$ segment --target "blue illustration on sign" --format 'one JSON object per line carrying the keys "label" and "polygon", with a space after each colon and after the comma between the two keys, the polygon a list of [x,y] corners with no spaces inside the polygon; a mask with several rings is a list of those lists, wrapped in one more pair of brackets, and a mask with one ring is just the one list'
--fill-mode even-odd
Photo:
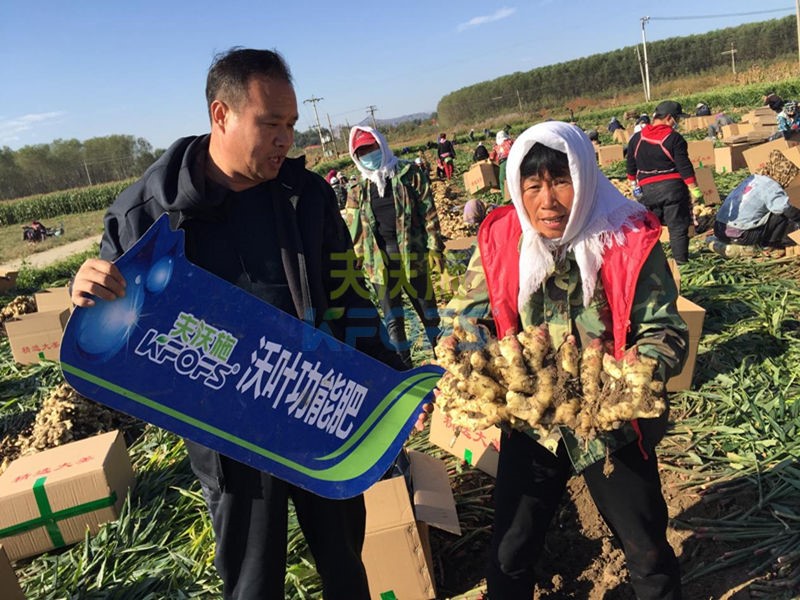
{"label": "blue illustration on sign", "polygon": [[[74,309],[63,337],[60,360],[67,382],[86,397],[164,428],[330,499],[351,497],[364,491],[388,470],[414,426],[420,407],[443,374],[440,366],[428,365],[400,373],[296,318],[277,309],[189,262],[183,255],[183,232],[171,230],[164,215],[115,263],[127,281],[126,296],[112,301],[97,300],[95,307]],[[377,331],[360,331],[355,334],[375,336]]]}

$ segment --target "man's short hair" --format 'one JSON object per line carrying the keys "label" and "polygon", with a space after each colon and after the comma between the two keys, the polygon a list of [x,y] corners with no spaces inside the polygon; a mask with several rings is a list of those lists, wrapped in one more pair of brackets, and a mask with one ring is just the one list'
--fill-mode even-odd
{"label": "man's short hair", "polygon": [[253,77],[260,76],[292,83],[291,71],[282,56],[277,51],[251,49],[235,47],[216,55],[208,72],[206,88],[207,105],[210,111],[211,104],[216,100],[221,100],[234,107],[239,107],[246,97],[248,84]]}

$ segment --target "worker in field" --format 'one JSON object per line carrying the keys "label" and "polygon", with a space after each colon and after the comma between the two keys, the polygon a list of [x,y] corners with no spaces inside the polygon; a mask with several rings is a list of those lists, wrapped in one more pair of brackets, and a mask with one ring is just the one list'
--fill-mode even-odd
{"label": "worker in field", "polygon": [[454,164],[456,153],[452,141],[448,140],[446,133],[441,133],[438,139],[437,146],[437,163],[443,172],[444,176],[447,180],[451,180],[454,170]]}
{"label": "worker in field", "polygon": [[776,180],[764,175],[754,174],[749,176],[730,192],[717,212],[714,227],[714,235],[720,242],[741,246],[755,246],[773,248],[783,248],[796,245],[787,235],[800,229],[800,211],[789,203],[789,198],[783,187]]}
{"label": "worker in field", "polygon": [[[443,360],[458,327],[480,343],[493,342],[470,330],[472,320],[487,324],[498,341],[531,330],[548,335],[551,348],[574,343],[577,354],[591,345],[602,362],[604,352],[612,353],[631,368],[649,363],[653,380],[662,382],[680,370],[685,360],[689,333],[675,306],[678,294],[659,241],[661,230],[659,219],[640,205],[625,198],[600,172],[590,140],[580,129],[563,122],[547,121],[530,127],[517,138],[508,159],[507,181],[513,204],[490,211],[478,231],[478,242],[461,285],[442,315],[444,337],[436,357]],[[545,547],[545,539],[572,475],[581,474],[599,511],[623,550],[635,598],[642,600],[680,600],[681,580],[678,561],[667,540],[668,511],[662,492],[655,448],[667,427],[666,393],[662,387],[663,410],[647,418],[622,417],[613,433],[581,436],[579,422],[543,432],[521,417],[514,426],[504,419],[495,484],[493,529],[486,577],[490,599],[531,600],[537,581],[536,565]],[[459,398],[483,387],[493,371],[468,360],[447,374],[455,379],[438,396],[454,389]],[[525,346],[525,361],[543,347]],[[537,381],[537,400],[545,385]]]}
{"label": "worker in field", "polygon": [[779,137],[781,136],[786,140],[798,137],[798,132],[800,132],[800,111],[796,102],[792,101],[788,101],[784,103],[782,110],[778,113],[776,118],[777,122]]}
{"label": "worker in field", "polygon": [[[71,298],[75,305],[91,311],[96,297],[108,301],[125,295],[126,283],[113,261],[130,248],[160,216],[168,214],[172,224],[184,231],[186,256],[190,261],[280,309],[343,340],[358,340],[357,348],[397,368],[403,367],[398,354],[375,339],[352,333],[368,327],[383,331],[377,312],[365,293],[359,271],[350,273],[352,284],[343,288],[334,273],[347,271],[353,246],[330,184],[304,166],[304,158],[288,158],[298,117],[297,102],[289,68],[279,54],[268,50],[234,48],[217,56],[209,70],[205,89],[211,134],[179,138],[141,178],[121,193],[107,212],[99,259],[89,259],[81,265],[74,279]],[[342,501],[324,498],[187,439],[185,443],[193,472],[198,476],[215,536],[214,563],[222,580],[222,597],[226,600],[259,600],[284,597],[287,547],[287,511],[290,498],[322,582],[322,596],[327,599],[369,600],[371,596],[361,555],[365,533],[365,507],[362,495]],[[225,298],[202,298],[207,302],[225,302]]]}
{"label": "worker in field", "polygon": [[783,109],[784,102],[782,98],[773,90],[768,90],[763,97],[763,104],[767,106],[777,114]]}
{"label": "worker in field", "polygon": [[705,102],[701,102],[696,105],[695,112],[695,116],[711,116],[711,110],[709,106]]}
{"label": "worker in field", "polygon": [[505,197],[506,171],[506,162],[513,144],[513,140],[505,130],[501,130],[496,134],[495,143],[488,158],[499,167],[499,174],[498,174],[501,196]]}
{"label": "worker in field", "polygon": [[669,242],[673,257],[678,264],[688,263],[689,227],[692,223],[692,201],[702,199],[702,192],[697,184],[693,166],[689,159],[687,142],[677,130],[680,119],[688,116],[683,111],[679,102],[665,101],[657,105],[651,124],[646,125],[630,139],[626,156],[627,176],[637,200],[656,215],[669,231]]}
{"label": "worker in field", "polygon": [[407,364],[411,366],[410,345],[407,340],[403,299],[405,295],[417,314],[432,345],[438,336],[439,317],[431,275],[432,267],[441,272],[444,247],[428,175],[414,164],[395,157],[383,135],[372,127],[356,126],[351,129],[349,144],[350,155],[361,176],[361,183],[349,194],[346,219],[354,244],[356,257],[377,294],[390,340]]}
{"label": "worker in field", "polygon": [[484,142],[479,142],[475,149],[473,153],[473,162],[479,162],[484,161],[489,159],[489,152],[483,143]]}

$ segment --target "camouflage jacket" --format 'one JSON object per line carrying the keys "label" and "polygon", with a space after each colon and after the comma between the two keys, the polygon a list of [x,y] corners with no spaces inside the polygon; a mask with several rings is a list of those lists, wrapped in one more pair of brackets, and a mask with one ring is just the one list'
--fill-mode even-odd
{"label": "camouflage jacket", "polygon": [[[680,371],[684,362],[688,340],[688,329],[676,309],[677,288],[669,273],[661,244],[656,244],[644,260],[637,283],[629,319],[628,346],[637,344],[641,354],[659,359],[660,369],[656,376],[663,380]],[[600,276],[597,281],[593,300],[587,307],[583,306],[580,273],[571,251],[525,306],[519,317],[522,327],[547,323],[555,347],[568,335],[573,334],[581,346],[595,338],[612,339],[612,314]],[[442,314],[443,336],[452,332],[452,321],[455,316],[471,317],[492,327],[489,286],[484,272],[480,249],[476,247],[461,286]],[[605,458],[607,448],[613,450],[636,439],[638,434],[631,424],[598,437],[587,444],[565,426],[559,432],[564,441],[575,469],[579,471],[596,461]],[[667,414],[658,419],[638,419],[638,425],[645,437],[645,448],[654,446],[663,434]],[[553,451],[559,439],[557,435],[538,441]],[[518,260],[518,245],[511,241],[506,246],[513,260]],[[531,429],[526,432],[536,439],[536,433]]]}
{"label": "camouflage jacket", "polygon": [[[406,281],[410,281],[413,275],[427,270],[428,253],[441,253],[444,247],[440,231],[440,227],[428,177],[413,163],[398,160],[397,173],[390,181],[395,204],[397,240]],[[367,180],[363,180],[349,190],[345,211],[345,217],[354,245],[355,256],[361,261],[367,278],[372,282],[387,285],[386,261],[377,243],[375,235],[378,227],[371,204],[369,186],[375,184]]]}

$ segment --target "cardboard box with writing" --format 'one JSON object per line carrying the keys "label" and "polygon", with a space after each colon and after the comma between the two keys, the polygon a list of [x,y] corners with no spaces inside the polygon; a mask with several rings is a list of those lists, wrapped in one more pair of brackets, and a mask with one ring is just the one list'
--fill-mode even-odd
{"label": "cardboard box with writing", "polygon": [[52,310],[56,310],[60,311],[64,309],[68,309],[72,312],[73,306],[69,293],[69,288],[65,286],[63,287],[56,287],[46,288],[34,294],[37,307],[37,312],[47,312]]}
{"label": "cardboard box with writing", "polygon": [[0,590],[3,600],[25,600],[25,597],[21,589],[15,572],[4,549],[2,544],[0,544]]}
{"label": "cardboard box with writing", "polygon": [[714,148],[714,165],[717,173],[724,173],[746,168],[746,163],[743,156],[743,152],[753,146],[752,144],[745,142],[746,143],[732,144],[722,147]]}
{"label": "cardboard box with writing", "polygon": [[702,166],[709,167],[714,167],[715,163],[714,143],[709,140],[693,140],[687,142],[689,158],[694,167]]}
{"label": "cardboard box with writing", "polygon": [[720,197],[715,183],[712,171],[709,167],[697,167],[695,170],[695,174],[697,185],[703,193],[703,199],[702,203],[709,206],[718,205],[721,203]]}
{"label": "cardboard box with writing", "polygon": [[17,279],[18,273],[17,271],[8,271],[1,275],[0,276],[0,293],[4,293],[9,291],[15,288]]}
{"label": "cardboard box with writing", "polygon": [[449,452],[474,467],[496,478],[501,431],[496,425],[482,431],[472,431],[455,427],[449,417],[436,406],[430,420],[430,428],[429,439],[431,443]]}
{"label": "cardboard box with writing", "polygon": [[689,328],[689,342],[686,362],[681,372],[668,379],[666,387],[667,391],[673,392],[690,389],[692,381],[705,314],[706,310],[681,295],[677,300],[677,310]]}
{"label": "cardboard box with writing", "polygon": [[92,534],[97,534],[100,524],[117,519],[129,487],[134,483],[134,475],[124,440],[120,432],[114,431],[22,457],[14,460],[0,477],[0,540],[12,560],[33,556],[52,549],[64,547],[84,539],[86,529]]}
{"label": "cardboard box with writing", "polygon": [[600,166],[611,166],[615,163],[623,160],[623,149],[622,145],[615,144],[613,145],[609,145],[601,146],[598,151],[598,159]]}
{"label": "cardboard box with writing", "polygon": [[379,481],[364,493],[366,508],[366,533],[362,556],[368,577],[371,599],[384,600],[389,598],[415,600],[431,600],[437,597],[428,532],[429,525],[457,535],[461,532],[445,464],[440,460],[417,451],[409,451],[410,471],[413,490],[413,503],[410,498],[405,479],[400,477]]}
{"label": "cardboard box with writing", "polygon": [[70,314],[70,309],[41,312],[22,315],[16,319],[5,321],[4,325],[8,336],[14,360],[21,364],[34,364],[43,359],[58,361],[59,359],[62,335]]}
{"label": "cardboard box with writing", "polygon": [[744,151],[743,156],[750,173],[754,173],[765,165],[769,158],[771,152],[776,149],[782,152],[792,147],[797,145],[797,142],[783,139],[778,139],[756,145]]}
{"label": "cardboard box with writing", "polygon": [[463,177],[464,185],[468,193],[473,194],[480,193],[499,186],[498,175],[499,170],[498,166],[488,161],[484,161],[473,164]]}

